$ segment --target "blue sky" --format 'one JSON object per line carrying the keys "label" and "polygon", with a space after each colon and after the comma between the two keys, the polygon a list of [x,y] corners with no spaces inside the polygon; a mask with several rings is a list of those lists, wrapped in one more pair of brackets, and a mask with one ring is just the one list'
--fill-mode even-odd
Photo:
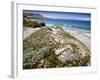
{"label": "blue sky", "polygon": [[74,20],[78,20],[91,21],[91,14],[89,13],[82,13],[68,12],[59,12],[45,11],[41,11],[27,10],[22,11],[25,13],[31,13],[40,14],[47,17],[57,19],[67,19]]}

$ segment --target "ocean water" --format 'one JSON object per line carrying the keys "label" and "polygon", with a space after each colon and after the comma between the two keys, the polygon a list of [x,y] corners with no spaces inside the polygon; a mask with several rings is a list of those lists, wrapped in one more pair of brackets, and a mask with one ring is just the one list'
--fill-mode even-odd
{"label": "ocean water", "polygon": [[91,29],[91,21],[87,21],[77,20],[70,20],[66,19],[68,20],[64,19],[57,19],[45,18],[41,18],[37,19],[33,18],[32,20],[35,20],[43,22],[46,24],[54,25],[55,24],[61,25],[65,27],[68,27],[81,29],[90,31]]}

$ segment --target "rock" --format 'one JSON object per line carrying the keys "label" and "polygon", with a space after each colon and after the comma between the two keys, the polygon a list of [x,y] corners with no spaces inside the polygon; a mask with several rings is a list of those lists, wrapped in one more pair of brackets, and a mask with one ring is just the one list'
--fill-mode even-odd
{"label": "rock", "polygon": [[32,25],[32,28],[42,27],[45,26],[45,23],[36,23]]}
{"label": "rock", "polygon": [[45,23],[43,22],[39,24],[42,26],[45,26]]}

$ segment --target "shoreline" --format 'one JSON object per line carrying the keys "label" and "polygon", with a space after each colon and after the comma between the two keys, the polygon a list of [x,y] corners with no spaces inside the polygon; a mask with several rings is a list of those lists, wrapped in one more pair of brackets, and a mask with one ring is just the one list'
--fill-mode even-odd
{"label": "shoreline", "polygon": [[[57,26],[62,26],[63,29],[67,29],[72,30],[84,32],[90,33],[92,32],[88,30],[75,27],[71,27],[60,25]],[[55,26],[51,24],[46,24],[47,27]]]}

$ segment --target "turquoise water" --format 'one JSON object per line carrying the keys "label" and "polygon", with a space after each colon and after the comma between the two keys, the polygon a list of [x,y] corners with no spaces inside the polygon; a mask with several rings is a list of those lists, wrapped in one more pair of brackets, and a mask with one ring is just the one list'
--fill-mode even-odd
{"label": "turquoise water", "polygon": [[91,21],[87,21],[77,20],[73,20],[61,19],[57,19],[45,18],[41,18],[37,19],[33,18],[32,20],[37,20],[38,21],[45,22],[45,24],[50,24],[51,25],[56,24],[61,25],[65,27],[69,27],[81,29],[90,31],[91,29]]}

